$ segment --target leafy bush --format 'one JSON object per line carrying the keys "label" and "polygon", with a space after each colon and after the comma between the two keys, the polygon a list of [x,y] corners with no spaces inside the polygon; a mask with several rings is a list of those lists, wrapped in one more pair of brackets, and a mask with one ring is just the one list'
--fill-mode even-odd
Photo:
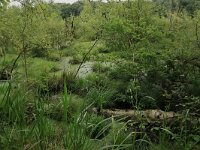
{"label": "leafy bush", "polygon": [[33,47],[31,50],[31,55],[34,57],[44,57],[48,56],[48,52],[47,48],[39,47]]}
{"label": "leafy bush", "polygon": [[57,72],[62,70],[60,67],[56,66],[55,66],[51,68],[50,72]]}
{"label": "leafy bush", "polygon": [[30,81],[29,85],[30,84],[31,86],[29,87],[33,89],[40,95],[44,95],[42,96],[48,95],[57,94],[63,91],[64,87],[64,82],[66,82],[66,85],[69,91],[74,91],[74,88],[73,88],[75,84],[76,78],[74,78],[74,74],[71,72],[65,72],[59,76],[55,76],[46,75],[45,73],[40,76],[41,77],[36,80]]}
{"label": "leafy bush", "polygon": [[61,57],[59,53],[58,52],[56,53],[49,53],[47,59],[51,61],[56,61],[54,62],[59,61],[60,61]]}
{"label": "leafy bush", "polygon": [[81,55],[76,55],[72,57],[74,58],[70,60],[69,63],[72,64],[80,64],[81,63],[83,59]]}
{"label": "leafy bush", "polygon": [[94,88],[90,89],[86,96],[87,100],[88,98],[89,103],[94,103],[94,104],[97,108],[101,110],[104,106],[108,105],[110,101],[112,96],[113,96],[113,91],[108,89],[100,88]]}
{"label": "leafy bush", "polygon": [[64,49],[63,51],[62,49],[63,56],[67,57],[76,55],[76,52],[75,52],[70,49]]}
{"label": "leafy bush", "polygon": [[104,64],[99,63],[95,63],[92,67],[92,70],[95,72],[100,73],[104,73],[109,71],[110,67],[106,66],[102,65]]}
{"label": "leafy bush", "polygon": [[92,73],[94,74],[89,74],[86,78],[82,79],[80,79],[76,80],[74,90],[76,86],[79,89],[83,89],[81,90],[85,92],[83,93],[87,93],[87,92],[91,90],[89,89],[96,88],[105,88],[109,87],[110,82],[108,78],[103,75]]}
{"label": "leafy bush", "polygon": [[106,54],[111,52],[112,51],[107,48],[103,47],[101,49],[101,46],[98,50],[99,53],[105,53]]}

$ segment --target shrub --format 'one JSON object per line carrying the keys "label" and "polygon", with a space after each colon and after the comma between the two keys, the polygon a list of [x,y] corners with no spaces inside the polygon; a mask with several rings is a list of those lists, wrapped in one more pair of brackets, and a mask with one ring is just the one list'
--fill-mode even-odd
{"label": "shrub", "polygon": [[98,51],[100,53],[105,53],[106,54],[111,52],[111,50],[107,48],[99,48]]}
{"label": "shrub", "polygon": [[80,64],[81,63],[83,58],[82,57],[81,55],[76,55],[72,57],[74,58],[70,60],[69,63],[72,64]]}
{"label": "shrub", "polygon": [[59,54],[53,53],[49,53],[47,59],[51,61],[56,61],[54,62],[59,61],[60,61],[61,58]]}
{"label": "shrub", "polygon": [[126,82],[128,82],[132,79],[136,78],[139,73],[140,73],[140,69],[137,63],[131,62],[120,62],[115,66],[117,67],[112,68],[109,74],[109,76],[111,79],[120,80]]}
{"label": "shrub", "polygon": [[99,88],[94,88],[90,89],[86,96],[87,100],[88,98],[89,103],[94,103],[95,106],[100,110],[105,106],[109,104],[110,100],[113,95],[113,91],[109,89]]}
{"label": "shrub", "polygon": [[50,72],[57,72],[63,70],[57,66],[55,66],[51,68]]}
{"label": "shrub", "polygon": [[10,80],[11,78],[11,73],[9,68],[7,69],[8,68],[3,68],[5,69],[0,70],[0,80]]}
{"label": "shrub", "polygon": [[33,47],[31,50],[31,55],[34,57],[44,57],[48,56],[48,52],[47,48],[39,47]]}
{"label": "shrub", "polygon": [[86,78],[78,80],[80,81],[76,83],[81,85],[80,86],[80,87],[86,89],[88,91],[93,88],[108,87],[110,83],[109,79],[105,76],[104,75],[92,73],[93,74],[89,74]]}
{"label": "shrub", "polygon": [[63,49],[65,50],[61,50],[63,54],[63,56],[67,57],[76,55],[76,52],[72,51],[74,50],[68,49]]}
{"label": "shrub", "polygon": [[108,71],[109,71],[110,68],[107,66],[105,66],[100,63],[96,63],[92,66],[92,70],[95,72],[100,73],[104,73]]}
{"label": "shrub", "polygon": [[39,95],[44,95],[42,96],[48,95],[57,94],[62,91],[63,91],[64,87],[64,82],[66,82],[67,87],[69,91],[73,91],[74,83],[75,85],[76,78],[74,78],[74,74],[71,72],[65,72],[59,76],[51,76],[44,74],[41,75],[38,79],[34,81],[33,79],[30,84],[32,89],[36,90]]}
{"label": "shrub", "polygon": [[[60,94],[62,95],[57,95],[57,100],[55,100],[51,103],[46,106],[45,111],[46,115],[52,119],[59,121],[63,121],[64,119],[64,107],[62,101],[62,96],[64,95]],[[84,100],[79,97],[75,95],[68,95],[68,100],[69,106],[68,111],[67,113],[69,121],[73,119],[74,117],[74,113],[75,115],[78,111],[78,113],[83,109],[84,105]]]}

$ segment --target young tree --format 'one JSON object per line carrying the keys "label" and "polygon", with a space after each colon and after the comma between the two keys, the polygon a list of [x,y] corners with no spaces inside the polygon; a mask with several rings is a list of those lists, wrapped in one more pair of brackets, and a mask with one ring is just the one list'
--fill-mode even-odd
{"label": "young tree", "polygon": [[17,50],[20,56],[23,55],[23,60],[25,72],[25,77],[28,78],[27,65],[27,59],[28,55],[31,51],[42,52],[49,48],[54,48],[54,47],[58,48],[65,44],[64,40],[65,40],[64,26],[64,22],[59,15],[55,13],[48,4],[37,1],[21,1],[21,7],[9,7],[4,13],[3,18],[4,26],[0,26],[0,32],[4,32],[2,37],[7,40],[8,38],[9,44],[6,45],[12,46],[15,50]]}
{"label": "young tree", "polygon": [[7,5],[8,1],[9,0],[0,0],[0,10]]}

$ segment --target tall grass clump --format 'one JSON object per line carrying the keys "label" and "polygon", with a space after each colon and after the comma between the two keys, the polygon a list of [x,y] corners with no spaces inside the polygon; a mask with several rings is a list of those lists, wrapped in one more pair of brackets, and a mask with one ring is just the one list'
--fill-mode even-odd
{"label": "tall grass clump", "polygon": [[[64,118],[63,127],[64,131],[63,140],[63,144],[66,149],[79,149],[83,150],[92,149],[93,147],[93,146],[90,141],[89,138],[86,137],[84,133],[85,133],[84,126],[84,118],[86,114],[83,114],[86,112],[79,110],[73,114],[73,119],[71,119],[69,117],[69,113],[71,105],[71,98],[67,91],[66,83],[65,81],[64,87],[64,91],[62,101],[64,109]],[[70,119],[70,121],[68,120]]]}

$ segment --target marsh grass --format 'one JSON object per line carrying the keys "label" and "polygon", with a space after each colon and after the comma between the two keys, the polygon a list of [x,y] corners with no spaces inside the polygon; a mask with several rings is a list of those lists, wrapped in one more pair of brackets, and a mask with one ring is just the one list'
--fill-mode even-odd
{"label": "marsh grass", "polygon": [[[116,150],[120,149],[127,150],[136,150],[157,149],[161,148],[166,149],[170,149],[173,147],[177,149],[192,149],[197,147],[200,138],[196,135],[194,133],[188,134],[190,129],[188,123],[189,111],[185,113],[183,122],[182,122],[180,130],[176,132],[165,122],[158,127],[150,128],[150,131],[143,130],[149,127],[144,124],[140,123],[137,128],[130,127],[131,121],[123,117],[115,117],[105,118],[96,114],[91,114],[89,110],[96,105],[103,105],[105,100],[107,99],[106,91],[99,92],[98,91],[90,93],[94,96],[88,96],[94,100],[87,101],[71,94],[68,90],[67,80],[63,80],[63,89],[55,101],[51,101],[51,94],[47,91],[46,96],[42,97],[37,95],[31,94],[32,90],[27,90],[27,83],[11,80],[0,85],[1,91],[0,124],[2,127],[0,130],[0,149],[7,149],[72,149],[82,150],[95,149]],[[192,137],[195,141],[188,144],[188,136]],[[151,138],[151,133],[157,133],[156,140]],[[198,123],[195,128],[198,130]],[[54,113],[54,117],[49,116]],[[105,89],[106,85],[103,84]],[[137,130],[138,128],[142,130]]]}

